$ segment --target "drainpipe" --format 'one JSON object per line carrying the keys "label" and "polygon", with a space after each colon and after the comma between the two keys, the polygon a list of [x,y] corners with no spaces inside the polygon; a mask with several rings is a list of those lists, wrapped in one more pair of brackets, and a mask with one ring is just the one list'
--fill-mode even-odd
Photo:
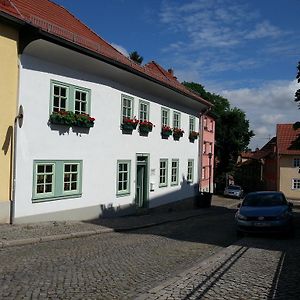
{"label": "drainpipe", "polygon": [[[10,224],[14,224],[15,210],[15,201],[16,179],[16,156],[17,134],[17,126],[22,127],[23,121],[23,108],[21,104],[18,109],[18,114],[15,118],[14,120],[13,133],[12,146],[11,144],[12,150],[13,161],[12,172],[11,193],[10,208]],[[19,94],[20,72],[20,58],[18,61],[18,69],[17,90],[17,98],[16,100],[18,106],[19,104]]]}

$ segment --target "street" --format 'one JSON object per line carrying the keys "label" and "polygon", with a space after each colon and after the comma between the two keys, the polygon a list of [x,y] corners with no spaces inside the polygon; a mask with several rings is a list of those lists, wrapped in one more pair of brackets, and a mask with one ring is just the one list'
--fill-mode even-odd
{"label": "street", "polygon": [[206,215],[192,217],[185,220],[122,233],[109,233],[87,237],[0,249],[0,299],[174,299],[297,299],[300,292],[299,282],[300,252],[299,217],[296,211],[296,239],[286,239],[276,236],[248,236],[237,241],[234,225],[234,217],[235,209],[219,208]]}

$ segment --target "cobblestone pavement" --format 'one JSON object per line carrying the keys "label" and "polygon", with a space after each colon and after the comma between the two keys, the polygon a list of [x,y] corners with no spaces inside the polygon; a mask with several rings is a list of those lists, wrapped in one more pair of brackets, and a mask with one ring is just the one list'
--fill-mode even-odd
{"label": "cobblestone pavement", "polygon": [[296,214],[296,234],[295,238],[290,240],[277,235],[269,236],[264,235],[258,236],[248,236],[238,241],[233,245],[221,251],[208,259],[197,264],[145,293],[136,298],[140,300],[149,299],[248,299],[300,299],[300,274],[299,270],[300,266],[300,237],[299,210]]}
{"label": "cobblestone pavement", "polygon": [[122,233],[109,233],[79,238],[6,248],[0,249],[0,299],[132,299],[146,292],[153,287],[220,251],[236,240],[233,222],[234,210],[226,209],[214,210],[214,214],[196,216],[184,220]]}

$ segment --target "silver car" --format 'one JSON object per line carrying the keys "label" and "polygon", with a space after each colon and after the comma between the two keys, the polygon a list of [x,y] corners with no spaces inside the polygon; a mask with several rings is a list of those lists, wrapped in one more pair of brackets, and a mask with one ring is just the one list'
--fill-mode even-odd
{"label": "silver car", "polygon": [[243,191],[241,187],[237,185],[230,185],[226,187],[224,191],[224,196],[229,197],[241,199],[243,195]]}

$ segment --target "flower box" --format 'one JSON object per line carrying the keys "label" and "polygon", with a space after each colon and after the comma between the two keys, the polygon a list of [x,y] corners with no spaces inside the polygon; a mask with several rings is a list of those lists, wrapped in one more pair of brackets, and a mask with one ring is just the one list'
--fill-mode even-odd
{"label": "flower box", "polygon": [[139,131],[140,133],[144,133],[146,134],[150,132],[152,132],[152,130],[154,126],[152,122],[148,121],[144,120],[146,121],[140,121],[139,124]]}
{"label": "flower box", "polygon": [[88,114],[75,114],[75,119],[74,126],[82,127],[83,128],[90,128],[94,126],[94,124],[95,118],[90,117]]}
{"label": "flower box", "polygon": [[168,139],[169,136],[172,135],[172,129],[168,126],[162,126],[161,134],[162,138],[167,139]]}
{"label": "flower box", "polygon": [[193,142],[193,141],[197,139],[199,135],[199,133],[194,131],[191,131],[189,134],[189,140]]}
{"label": "flower box", "polygon": [[123,118],[123,123],[121,125],[122,130],[127,132],[128,131],[132,131],[136,129],[139,122],[135,117],[133,119],[127,118]]}
{"label": "flower box", "polygon": [[69,111],[59,111],[57,112],[52,112],[52,113],[49,118],[49,122],[52,124],[62,125],[71,126],[74,124],[75,120],[75,115],[73,112]]}
{"label": "flower box", "polygon": [[184,133],[184,131],[182,129],[178,128],[173,128],[173,136],[174,140],[179,140],[181,136],[182,137]]}
{"label": "flower box", "polygon": [[71,127],[71,126],[75,126],[85,128],[89,128],[94,126],[94,124],[95,118],[90,117],[88,114],[76,114],[70,111],[57,111],[59,112],[54,112],[50,115],[49,120],[50,124],[65,125]]}

